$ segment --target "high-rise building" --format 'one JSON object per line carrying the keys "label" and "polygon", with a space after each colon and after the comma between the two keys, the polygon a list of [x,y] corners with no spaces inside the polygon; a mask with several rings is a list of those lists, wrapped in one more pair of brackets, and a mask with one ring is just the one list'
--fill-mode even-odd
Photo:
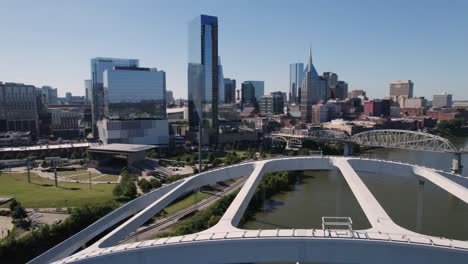
{"label": "high-rise building", "polygon": [[189,25],[189,47],[188,70],[188,93],[189,115],[189,128],[192,133],[192,139],[198,142],[198,136],[194,136],[201,131],[198,130],[201,125],[202,145],[217,145],[217,136],[219,132],[218,109],[219,76],[218,55],[218,21],[217,17],[204,15],[201,15],[193,20]]}
{"label": "high-rise building", "polygon": [[236,101],[236,80],[234,79],[224,78],[225,96],[225,103],[235,103]]}
{"label": "high-rise building", "polygon": [[452,105],[452,95],[450,94],[445,93],[443,94],[437,94],[433,95],[432,107],[435,108],[451,107]]}
{"label": "high-rise building", "polygon": [[255,92],[255,88],[253,84],[250,82],[244,82],[243,81],[241,90],[242,90],[241,94],[242,94],[241,102],[243,107],[246,106],[254,106],[256,102]]}
{"label": "high-rise building", "polygon": [[129,67],[138,67],[139,63],[138,59],[129,59],[109,58],[105,58],[100,57],[91,59],[91,70],[92,92],[92,114],[93,134],[96,139],[98,136],[98,131],[96,125],[98,120],[102,120],[104,111],[104,103],[103,99],[104,95],[103,86],[103,75],[104,71],[112,69],[116,66]]}
{"label": "high-rise building", "polygon": [[174,99],[173,92],[170,90],[166,90],[166,103],[167,105],[171,105],[174,104],[175,100]]}
{"label": "high-rise building", "polygon": [[92,103],[92,80],[84,80],[85,90],[85,102],[87,105],[91,105]]}
{"label": "high-rise building", "polygon": [[393,98],[397,96],[404,96],[408,98],[409,98],[413,97],[413,89],[414,85],[412,81],[410,80],[398,80],[390,83],[390,97]]}
{"label": "high-rise building", "polygon": [[310,48],[309,50],[309,60],[307,68],[305,74],[303,84],[301,90],[301,119],[305,122],[311,122],[311,117],[312,105],[317,103],[320,101],[326,101],[327,97],[327,89],[326,80],[318,75],[316,70],[312,62],[312,53]]}
{"label": "high-rise building", "polygon": [[423,97],[414,97],[412,98],[408,98],[405,100],[403,105],[400,104],[400,107],[407,108],[425,108],[427,104],[427,100]]}
{"label": "high-rise building", "polygon": [[354,98],[358,98],[363,97],[361,98],[366,98],[366,92],[363,90],[353,90],[348,93],[347,97],[351,99]]}
{"label": "high-rise building", "polygon": [[245,81],[244,83],[250,84],[253,86],[254,90],[254,96],[257,101],[261,100],[260,99],[264,94],[264,81]]}
{"label": "high-rise building", "polygon": [[327,89],[327,99],[333,99],[338,98],[336,95],[336,88],[338,84],[338,75],[335,73],[329,72],[325,72],[323,73],[323,77],[326,81]]}
{"label": "high-rise building", "polygon": [[265,95],[260,98],[259,105],[260,113],[264,115],[275,115],[282,114],[284,111],[284,93],[280,92],[273,92],[269,95]]}
{"label": "high-rise building", "polygon": [[53,105],[58,104],[58,101],[57,88],[53,88],[50,86],[43,86],[42,85],[41,90],[43,97],[43,103],[47,105]]}
{"label": "high-rise building", "polygon": [[310,122],[313,124],[319,124],[325,122],[327,122],[329,118],[329,109],[325,104],[319,103],[320,104],[315,104],[311,106],[311,118]]}
{"label": "high-rise building", "polygon": [[334,98],[338,99],[343,100],[347,97],[348,93],[348,84],[344,81],[338,81],[338,82],[335,88],[334,93]]}
{"label": "high-rise building", "polygon": [[218,63],[218,103],[221,104],[225,103],[225,90],[224,77],[223,70],[220,57],[219,56]]}
{"label": "high-rise building", "polygon": [[289,89],[290,87],[289,96],[289,103],[292,104],[290,103],[300,104],[300,100],[299,93],[304,77],[304,64],[302,63],[292,63],[294,64],[290,64],[290,76]]}
{"label": "high-rise building", "polygon": [[104,72],[104,108],[103,119],[98,122],[99,137],[105,144],[114,143],[140,144],[169,145],[169,139],[168,122],[166,112],[166,81],[165,72],[152,68],[128,67],[123,67],[115,66],[114,69],[109,69]]}
{"label": "high-rise building", "polygon": [[37,136],[38,128],[38,119],[37,94],[36,87],[19,83],[0,83],[0,132],[13,131],[28,131]]}

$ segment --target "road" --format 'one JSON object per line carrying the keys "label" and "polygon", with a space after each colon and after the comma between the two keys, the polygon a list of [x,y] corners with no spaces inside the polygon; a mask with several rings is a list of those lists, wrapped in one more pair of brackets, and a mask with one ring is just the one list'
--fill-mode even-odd
{"label": "road", "polygon": [[179,219],[188,214],[194,213],[198,210],[205,209],[213,204],[222,197],[231,193],[232,193],[238,189],[245,183],[246,177],[242,177],[232,184],[221,191],[213,195],[202,200],[198,203],[190,206],[166,217],[158,220],[153,224],[149,226],[144,226],[139,228],[136,232],[131,234],[121,241],[119,244],[123,244],[151,239],[155,234],[159,232],[167,229],[173,226],[178,223]]}

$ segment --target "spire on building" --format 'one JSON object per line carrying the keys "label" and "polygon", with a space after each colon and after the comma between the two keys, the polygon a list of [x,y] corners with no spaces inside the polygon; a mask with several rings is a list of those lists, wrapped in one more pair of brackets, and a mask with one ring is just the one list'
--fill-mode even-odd
{"label": "spire on building", "polygon": [[308,69],[309,73],[312,69],[312,53],[311,46],[310,44],[309,51],[309,56]]}

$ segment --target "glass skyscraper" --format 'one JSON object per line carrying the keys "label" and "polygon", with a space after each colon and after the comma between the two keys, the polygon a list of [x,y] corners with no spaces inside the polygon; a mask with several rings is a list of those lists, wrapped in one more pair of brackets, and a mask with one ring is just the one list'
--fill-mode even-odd
{"label": "glass skyscraper", "polygon": [[202,130],[202,145],[213,145],[217,144],[217,135],[219,131],[218,114],[219,88],[219,84],[218,45],[218,21],[217,17],[204,15],[201,15],[190,22],[189,26],[188,69],[188,92],[189,114],[189,130],[195,134],[199,131],[200,122]]}
{"label": "glass skyscraper", "polygon": [[298,105],[300,104],[300,101],[299,94],[304,77],[304,64],[302,63],[292,63],[294,64],[290,64],[290,85],[289,103],[294,103]]}
{"label": "glass skyscraper", "polygon": [[138,59],[130,59],[108,58],[103,58],[99,57],[97,58],[91,59],[91,70],[92,94],[91,98],[92,102],[92,112],[93,134],[96,139],[98,136],[98,131],[96,125],[98,120],[102,120],[104,112],[104,106],[103,75],[104,71],[112,69],[116,66],[131,67],[138,67],[139,63]]}
{"label": "glass skyscraper", "polygon": [[99,137],[105,144],[114,143],[144,144],[163,145],[168,145],[168,123],[166,115],[166,79],[164,71],[159,71],[155,68],[125,67],[116,66],[112,69],[106,70],[103,75],[104,105],[103,119],[98,122]]}

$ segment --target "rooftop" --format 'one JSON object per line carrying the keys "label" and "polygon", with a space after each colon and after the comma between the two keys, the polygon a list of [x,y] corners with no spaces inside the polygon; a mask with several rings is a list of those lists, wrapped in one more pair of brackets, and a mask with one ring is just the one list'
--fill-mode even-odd
{"label": "rooftop", "polygon": [[148,150],[154,148],[154,146],[150,145],[130,144],[121,144],[113,143],[115,144],[100,145],[102,146],[92,147],[88,148],[88,150],[93,151],[108,151],[127,152],[138,152]]}

